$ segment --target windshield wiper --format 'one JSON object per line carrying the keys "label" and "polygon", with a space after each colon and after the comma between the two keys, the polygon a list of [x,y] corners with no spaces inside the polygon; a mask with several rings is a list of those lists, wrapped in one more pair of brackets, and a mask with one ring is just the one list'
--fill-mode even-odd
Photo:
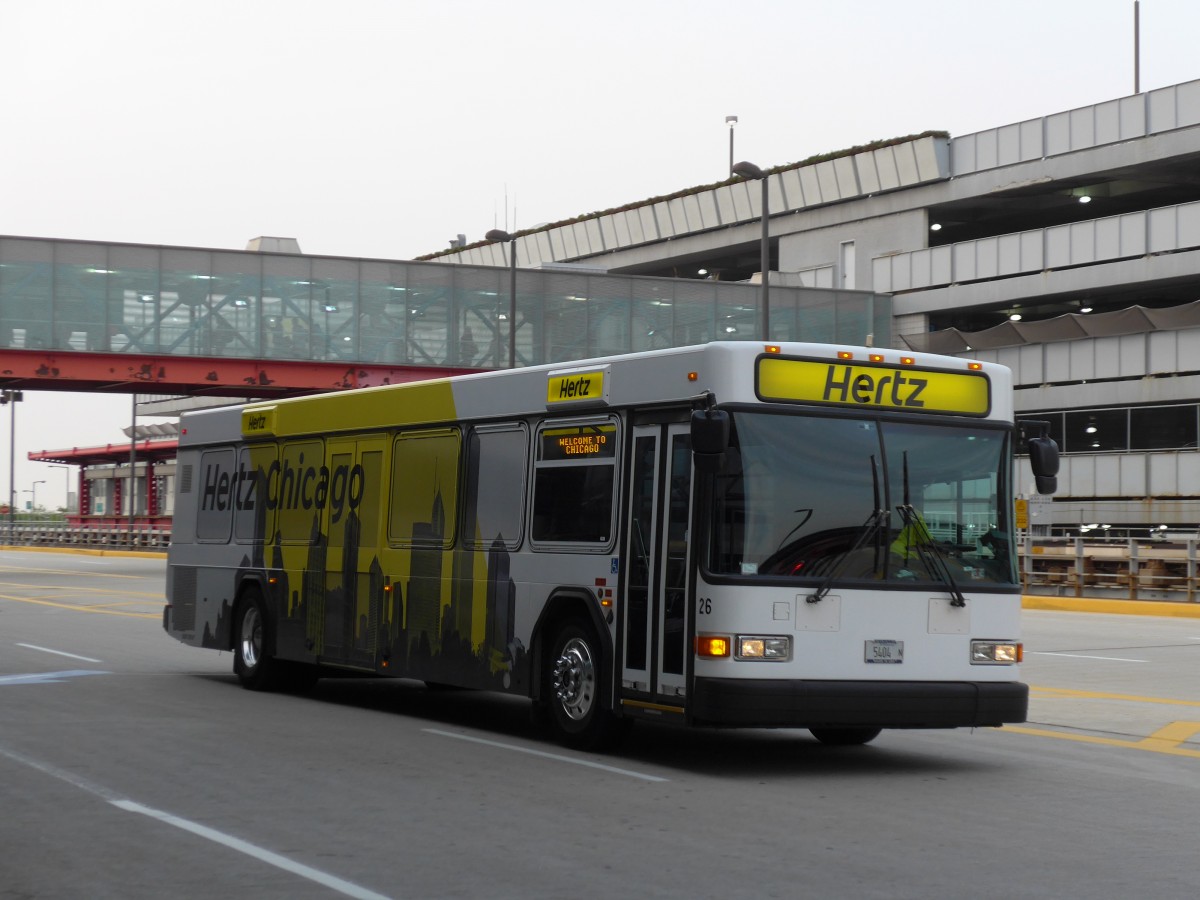
{"label": "windshield wiper", "polygon": [[911,545],[916,551],[925,569],[946,585],[951,596],[951,606],[966,607],[966,598],[954,580],[944,553],[931,536],[924,520],[911,503],[910,498],[907,458],[907,450],[903,456],[903,477],[904,503],[897,508],[905,527],[909,529],[914,539]]}
{"label": "windshield wiper", "polygon": [[844,569],[848,560],[871,539],[876,539],[876,571],[879,571],[879,553],[880,543],[877,536],[883,531],[889,517],[888,512],[881,506],[878,473],[875,456],[871,455],[870,462],[873,481],[874,508],[862,526],[859,536],[853,546],[839,555],[816,591],[806,597],[806,603],[813,604],[820,602],[830,591],[834,582]]}

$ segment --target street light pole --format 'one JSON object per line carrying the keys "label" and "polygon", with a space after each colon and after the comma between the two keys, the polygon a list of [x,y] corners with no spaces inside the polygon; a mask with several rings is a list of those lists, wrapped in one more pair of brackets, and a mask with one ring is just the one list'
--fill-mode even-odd
{"label": "street light pole", "polygon": [[[128,494],[128,519],[129,529],[128,542],[130,547],[134,546],[135,540],[136,512],[136,468],[137,418],[137,399],[138,395],[134,392],[131,396],[131,414],[129,471]],[[149,468],[146,475],[149,476]]]}
{"label": "street light pole", "polygon": [[747,180],[760,180],[762,187],[761,203],[762,225],[760,244],[761,294],[761,338],[770,341],[769,300],[769,195],[768,190],[769,176],[755,164],[743,161],[732,166],[733,173]]}
{"label": "street light pole", "polygon": [[64,501],[64,511],[69,514],[70,512],[70,489],[71,467],[68,465],[54,464],[49,464],[49,468],[60,468],[64,470],[66,491]]}
{"label": "street light pole", "polygon": [[36,495],[37,485],[46,483],[46,480],[36,480],[32,483],[31,496],[31,512],[36,514],[37,508]]}
{"label": "street light pole", "polygon": [[485,235],[486,240],[508,242],[508,250],[510,274],[510,290],[508,340],[508,368],[515,368],[516,362],[515,340],[516,318],[516,248],[515,243],[516,237],[503,230],[495,229],[488,231]]}
{"label": "street light pole", "polygon": [[23,392],[19,390],[6,390],[0,391],[0,405],[10,404],[10,456],[9,479],[10,483],[9,496],[8,539],[9,544],[13,543],[15,532],[15,504],[16,500],[15,473],[15,403],[23,401]]}
{"label": "street light pole", "polygon": [[729,128],[729,173],[731,177],[734,173],[734,127],[738,121],[738,117],[734,115],[725,116],[725,121]]}

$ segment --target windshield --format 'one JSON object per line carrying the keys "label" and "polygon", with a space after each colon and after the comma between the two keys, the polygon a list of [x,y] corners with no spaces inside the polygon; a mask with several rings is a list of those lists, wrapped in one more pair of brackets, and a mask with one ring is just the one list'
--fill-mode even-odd
{"label": "windshield", "polygon": [[961,425],[739,412],[734,414],[731,447],[716,480],[708,568],[713,574],[747,577],[886,581],[890,583],[945,582],[947,574],[964,590],[1017,582],[1006,496],[1010,456],[1008,430],[979,424]]}

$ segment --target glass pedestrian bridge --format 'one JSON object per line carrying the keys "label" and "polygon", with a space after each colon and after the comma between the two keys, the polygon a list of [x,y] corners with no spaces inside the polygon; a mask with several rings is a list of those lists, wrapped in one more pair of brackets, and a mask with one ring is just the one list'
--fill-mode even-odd
{"label": "glass pedestrian bridge", "polygon": [[[135,355],[337,362],[362,365],[470,368],[502,367],[508,364],[509,269],[450,264],[9,237],[0,237],[0,349]],[[587,270],[518,270],[516,296],[516,365],[530,365],[727,339],[758,339],[759,285],[601,274]],[[874,334],[880,346],[889,343],[891,323],[890,297],[863,292],[770,285],[771,338],[861,344]]]}

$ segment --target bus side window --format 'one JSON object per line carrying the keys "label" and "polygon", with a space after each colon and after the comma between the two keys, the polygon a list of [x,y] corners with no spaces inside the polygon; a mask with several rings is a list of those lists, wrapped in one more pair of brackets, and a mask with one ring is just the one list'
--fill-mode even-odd
{"label": "bus side window", "polygon": [[239,451],[237,488],[234,521],[235,539],[239,542],[261,542],[268,539],[272,533],[274,516],[269,508],[267,485],[268,474],[277,460],[275,444],[263,444],[243,448]]}
{"label": "bus side window", "polygon": [[280,541],[303,544],[314,542],[320,535],[320,508],[317,492],[321,469],[324,463],[323,441],[315,440],[289,442],[283,445],[278,484],[271,486],[277,495],[277,517]]}
{"label": "bus side window", "polygon": [[397,437],[394,446],[388,524],[389,541],[397,545],[450,548],[453,544],[457,519],[458,481],[461,438],[456,429],[443,429],[438,431],[404,433]]}
{"label": "bus side window", "polygon": [[468,459],[466,489],[464,495],[464,545],[472,549],[491,549],[497,541],[511,551],[520,546],[527,482],[528,432],[524,426],[500,426],[473,429],[468,438]]}
{"label": "bus side window", "polygon": [[535,471],[531,537],[535,542],[609,544],[613,536],[613,524],[617,435],[615,422],[606,421],[602,423],[568,426],[548,423],[539,434],[539,457]]}
{"label": "bus side window", "polygon": [[196,525],[196,536],[198,541],[205,542],[224,543],[229,541],[235,500],[237,480],[234,452],[231,448],[205,452],[201,455],[198,484],[199,498]]}

